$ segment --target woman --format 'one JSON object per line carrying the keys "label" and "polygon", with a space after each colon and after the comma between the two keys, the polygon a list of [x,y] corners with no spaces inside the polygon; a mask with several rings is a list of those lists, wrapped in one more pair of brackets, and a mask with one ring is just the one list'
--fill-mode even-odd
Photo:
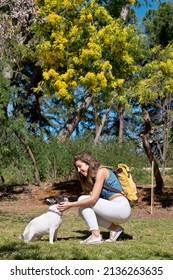
{"label": "woman", "polygon": [[[100,233],[99,226],[108,229],[110,232],[110,237],[106,242],[111,242],[116,241],[124,229],[118,224],[126,222],[130,216],[131,212],[131,208],[127,198],[121,193],[123,191],[121,186],[116,176],[111,169],[105,167],[101,167],[101,163],[95,160],[88,152],[82,152],[75,156],[74,163],[79,176],[79,177],[83,191],[88,194],[79,197],[78,201],[72,202],[64,202],[59,205],[58,208],[60,211],[64,211],[72,207],[79,207],[79,213],[84,219],[88,225],[91,232],[91,234],[88,238],[81,242],[81,244],[98,244],[104,242]],[[114,192],[106,189],[104,186],[108,186],[113,187],[121,192]]]}

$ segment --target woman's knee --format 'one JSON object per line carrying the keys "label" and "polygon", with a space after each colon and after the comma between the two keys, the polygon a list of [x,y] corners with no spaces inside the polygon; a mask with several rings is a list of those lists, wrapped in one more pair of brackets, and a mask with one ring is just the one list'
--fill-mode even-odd
{"label": "woman's knee", "polygon": [[[80,207],[78,210],[78,212],[79,216],[83,218],[82,209],[83,211],[84,207]],[[81,195],[78,199],[78,201],[80,201],[85,199],[90,195]]]}

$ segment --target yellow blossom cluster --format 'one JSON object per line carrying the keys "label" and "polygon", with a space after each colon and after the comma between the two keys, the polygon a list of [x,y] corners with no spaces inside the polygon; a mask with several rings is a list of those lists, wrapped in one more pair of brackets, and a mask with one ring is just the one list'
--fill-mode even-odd
{"label": "yellow blossom cluster", "polygon": [[156,100],[159,98],[164,98],[169,94],[173,95],[173,53],[172,48],[173,50],[173,44],[169,44],[164,50],[160,50],[156,49],[152,52],[157,51],[157,59],[154,60],[143,67],[143,71],[146,77],[140,80],[135,88],[135,93],[140,103],[145,103],[149,100]]}
{"label": "yellow blossom cluster", "polygon": [[101,51],[101,49],[99,45],[95,43],[88,43],[87,46],[87,48],[83,48],[82,51],[80,58],[81,61],[83,61],[83,63],[86,63],[90,61],[90,60],[93,61],[100,59],[102,54]]}
{"label": "yellow blossom cluster", "polygon": [[44,82],[39,84],[47,88],[49,84],[52,90],[59,96],[69,99],[72,93],[76,88],[81,86],[92,93],[111,91],[120,86],[125,82],[121,77],[121,73],[127,71],[123,65],[133,65],[133,59],[128,51],[129,43],[127,39],[129,32],[134,33],[134,31],[122,26],[119,20],[113,19],[103,6],[100,6],[97,1],[93,0],[89,1],[77,0],[45,0],[44,5],[40,5],[40,12],[46,19],[41,29],[43,35],[40,43],[37,47],[37,51],[43,70],[43,74]]}
{"label": "yellow blossom cluster", "polygon": [[90,88],[93,93],[99,92],[100,91],[104,89],[107,85],[107,80],[104,74],[104,72],[97,73],[97,74],[92,72],[88,72],[85,76],[85,77],[80,76],[80,80],[82,84],[83,85]]}
{"label": "yellow blossom cluster", "polygon": [[61,75],[58,73],[53,69],[49,69],[48,71],[44,71],[43,73],[43,77],[46,82],[50,82],[50,84],[54,87],[55,91],[55,95],[63,97],[70,100],[71,96],[69,93],[68,89],[69,85],[73,87],[75,87],[77,84],[75,80],[73,80],[75,72],[74,69],[68,69],[66,73]]}
{"label": "yellow blossom cluster", "polygon": [[51,24],[52,25],[56,25],[60,23],[62,19],[62,17],[54,12],[50,13],[47,17],[47,22]]}
{"label": "yellow blossom cluster", "polygon": [[46,81],[47,81],[51,78],[55,79],[55,81],[57,77],[58,79],[58,73],[53,69],[49,69],[51,70],[45,71],[43,72],[43,76]]}

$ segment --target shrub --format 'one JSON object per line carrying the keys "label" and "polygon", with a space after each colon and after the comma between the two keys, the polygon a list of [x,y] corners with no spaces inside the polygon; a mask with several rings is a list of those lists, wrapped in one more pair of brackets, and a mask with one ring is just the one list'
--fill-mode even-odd
{"label": "shrub", "polygon": [[[58,141],[56,137],[51,136],[47,141],[38,136],[32,135],[27,140],[30,147],[34,155],[40,175],[42,181],[62,180],[66,180],[75,176],[73,161],[75,155],[82,151],[90,152],[99,161],[106,165],[113,166],[117,166],[118,163],[126,163],[129,167],[133,169],[133,176],[136,182],[141,183],[149,183],[150,175],[142,167],[150,167],[147,157],[143,151],[137,153],[135,142],[126,140],[121,145],[114,139],[102,141],[96,145],[94,145],[94,139],[92,135],[87,133],[85,135],[63,141]],[[24,148],[22,144],[18,141],[16,137],[9,137],[0,147],[1,168],[0,172],[3,176],[7,185],[13,182],[24,183],[30,183],[34,182],[34,169],[30,158],[27,152]],[[172,158],[169,157],[169,164],[172,165]],[[172,176],[172,171],[169,171],[169,176]],[[171,148],[169,153],[172,153]]]}

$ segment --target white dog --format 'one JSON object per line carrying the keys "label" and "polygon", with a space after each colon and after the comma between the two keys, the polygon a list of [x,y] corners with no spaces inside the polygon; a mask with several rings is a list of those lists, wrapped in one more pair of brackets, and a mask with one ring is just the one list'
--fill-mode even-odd
{"label": "white dog", "polygon": [[57,236],[57,231],[62,221],[62,213],[57,209],[57,205],[61,202],[64,201],[68,201],[68,199],[62,196],[52,199],[47,199],[46,202],[48,204],[54,204],[49,207],[49,211],[37,217],[30,221],[30,222],[26,227],[21,238],[24,242],[28,242],[37,240],[42,237],[41,236],[45,234],[49,234],[49,243],[53,244],[55,240],[56,242]]}

